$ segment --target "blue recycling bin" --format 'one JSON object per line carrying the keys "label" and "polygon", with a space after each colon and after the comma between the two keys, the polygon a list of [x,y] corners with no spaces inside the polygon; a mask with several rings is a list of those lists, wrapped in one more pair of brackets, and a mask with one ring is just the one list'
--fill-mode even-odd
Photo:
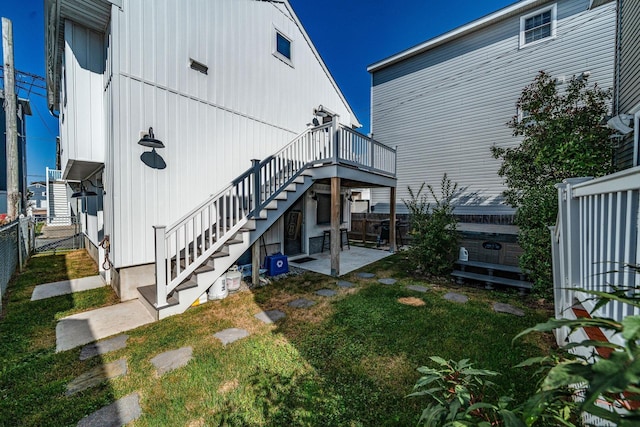
{"label": "blue recycling bin", "polygon": [[286,273],[289,271],[288,261],[288,257],[280,253],[275,253],[277,254],[270,255],[265,258],[265,264],[264,266],[267,270],[267,274],[270,276],[274,276]]}

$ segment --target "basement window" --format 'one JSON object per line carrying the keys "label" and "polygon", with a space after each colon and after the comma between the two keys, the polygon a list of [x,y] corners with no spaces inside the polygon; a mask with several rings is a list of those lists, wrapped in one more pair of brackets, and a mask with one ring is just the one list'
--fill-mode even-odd
{"label": "basement window", "polygon": [[556,36],[557,16],[557,5],[555,4],[520,17],[520,46],[521,48]]}
{"label": "basement window", "polygon": [[292,61],[293,51],[292,40],[280,31],[275,28],[275,33],[273,49],[273,55],[289,65],[294,66]]}

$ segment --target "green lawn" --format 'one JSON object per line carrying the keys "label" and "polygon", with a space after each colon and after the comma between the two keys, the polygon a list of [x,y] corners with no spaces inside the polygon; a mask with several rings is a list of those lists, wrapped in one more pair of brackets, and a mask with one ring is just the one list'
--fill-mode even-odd
{"label": "green lawn", "polygon": [[[505,392],[511,391],[518,399],[537,386],[531,370],[511,368],[524,359],[547,352],[552,342],[549,336],[531,335],[513,345],[510,340],[520,331],[546,319],[550,315],[534,301],[510,293],[455,286],[443,279],[435,283],[411,278],[401,253],[365,268],[381,277],[395,277],[399,283],[390,286],[348,275],[345,279],[358,285],[351,289],[339,289],[332,278],[312,273],[280,280],[250,292],[243,292],[190,309],[187,313],[130,331],[127,348],[102,356],[79,362],[80,349],[55,354],[55,320],[72,313],[114,303],[117,297],[107,288],[30,303],[32,288],[40,283],[94,274],[95,268],[83,253],[34,257],[26,270],[11,284],[4,319],[0,321],[0,425],[42,426],[75,425],[82,416],[137,390],[144,414],[133,426],[415,426],[425,402],[417,398],[406,398],[420,374],[415,369],[426,363],[431,354],[454,359],[469,358],[477,362],[477,366],[505,373],[496,381]],[[124,357],[128,360],[128,374],[71,397],[65,396],[66,384],[89,368]],[[187,366],[157,378],[149,360],[162,351],[192,346],[194,358]],[[212,334],[228,327],[245,328],[251,336],[224,347]],[[281,309],[288,316],[274,325],[266,325],[252,317],[260,310]],[[508,302],[525,310],[525,318],[492,312],[491,302]],[[286,303],[303,296],[319,302],[310,309],[291,309]],[[471,297],[465,306],[444,300],[441,295],[452,290]],[[325,298],[313,294],[324,287],[339,290],[337,297]],[[405,289],[409,283],[433,287],[426,295]],[[398,298],[415,297],[423,306],[400,305]]]}

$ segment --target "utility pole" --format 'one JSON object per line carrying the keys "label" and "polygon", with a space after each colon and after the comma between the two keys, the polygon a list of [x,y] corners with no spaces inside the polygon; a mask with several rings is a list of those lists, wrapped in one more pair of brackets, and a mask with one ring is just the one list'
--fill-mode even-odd
{"label": "utility pole", "polygon": [[10,221],[14,220],[20,214],[20,201],[18,169],[19,165],[18,156],[17,131],[17,105],[15,91],[15,75],[13,45],[13,38],[12,23],[9,19],[2,17],[2,32],[4,64],[4,95],[6,123],[6,153],[7,175],[7,216]]}

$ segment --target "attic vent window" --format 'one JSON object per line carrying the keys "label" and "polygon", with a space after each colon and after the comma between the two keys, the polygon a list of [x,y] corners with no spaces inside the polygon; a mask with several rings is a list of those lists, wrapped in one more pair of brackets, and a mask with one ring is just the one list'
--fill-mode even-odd
{"label": "attic vent window", "polygon": [[202,63],[190,58],[190,68],[194,70],[202,73],[206,75],[208,74],[208,66]]}
{"label": "attic vent window", "polygon": [[275,33],[273,51],[273,55],[286,63],[291,66],[293,66],[292,58],[293,54],[293,50],[292,41],[289,37],[285,36],[282,32],[276,29]]}
{"label": "attic vent window", "polygon": [[554,4],[546,8],[539,10],[521,17],[520,22],[520,48],[546,39],[556,37],[556,32],[557,6]]}

